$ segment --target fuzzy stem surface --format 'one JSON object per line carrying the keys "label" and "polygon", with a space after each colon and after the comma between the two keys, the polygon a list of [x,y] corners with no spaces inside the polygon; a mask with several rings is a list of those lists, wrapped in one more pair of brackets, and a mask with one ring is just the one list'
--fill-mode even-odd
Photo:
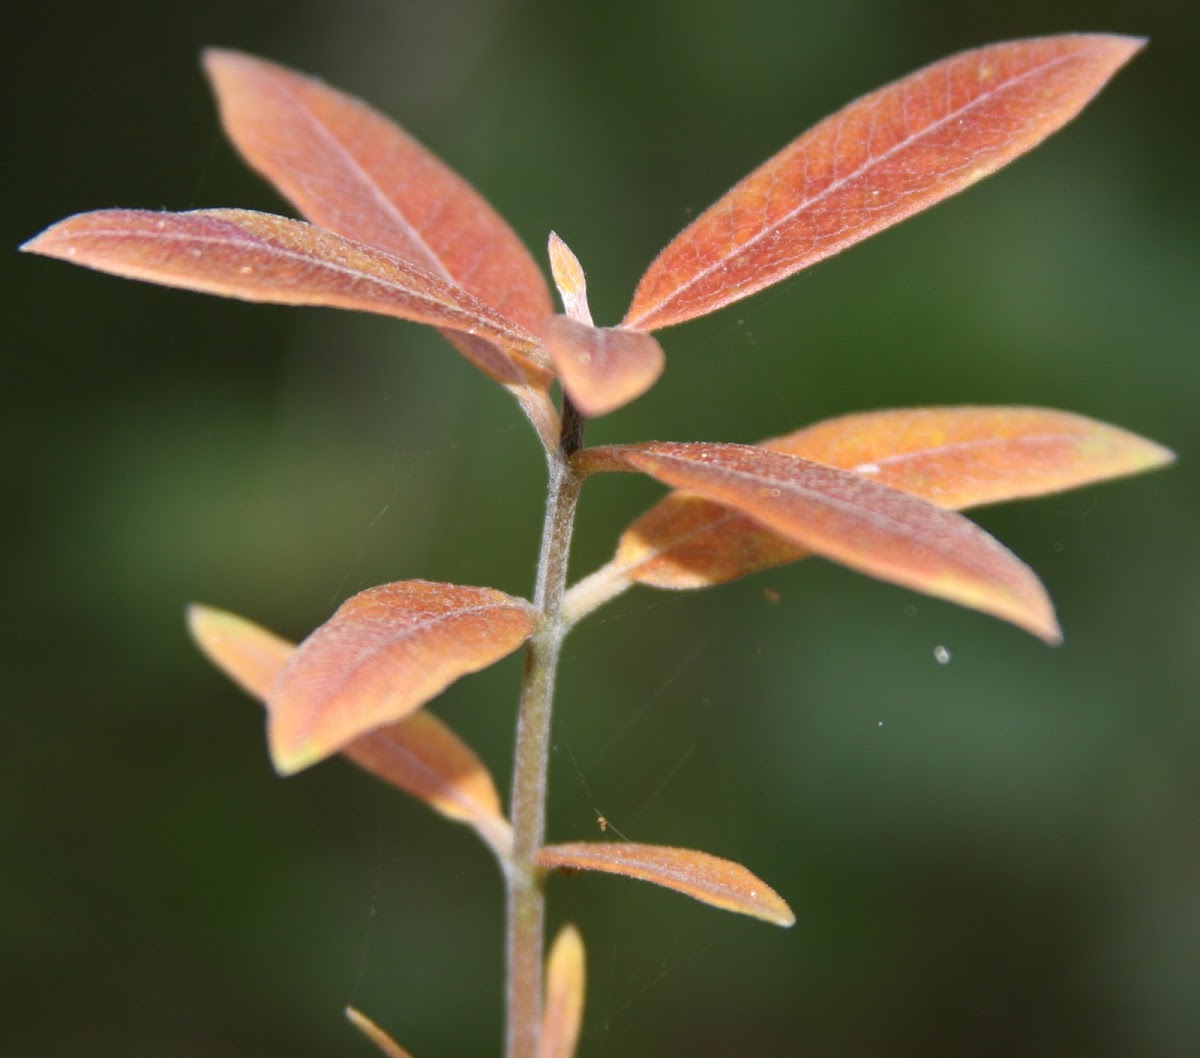
{"label": "fuzzy stem surface", "polygon": [[506,1058],[536,1058],[540,1033],[544,918],[544,875],[533,860],[544,839],[551,721],[554,689],[561,645],[569,626],[563,619],[562,608],[575,510],[583,477],[572,468],[570,458],[581,446],[584,420],[565,400],[559,446],[548,454],[547,504],[533,601],[542,617],[527,646],[516,728],[511,809],[514,839],[511,866],[507,872],[506,931]]}

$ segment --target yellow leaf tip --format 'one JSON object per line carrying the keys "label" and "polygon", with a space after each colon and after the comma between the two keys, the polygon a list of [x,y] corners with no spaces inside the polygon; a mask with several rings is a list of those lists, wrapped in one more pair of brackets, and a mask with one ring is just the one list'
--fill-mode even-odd
{"label": "yellow leaf tip", "polygon": [[348,1021],[373,1043],[388,1058],[411,1058],[410,1053],[402,1047],[387,1033],[369,1018],[352,1006],[345,1006],[344,1014]]}
{"label": "yellow leaf tip", "polygon": [[268,754],[273,768],[281,778],[287,778],[319,762],[324,757],[307,746],[295,747],[280,746],[268,735]]}

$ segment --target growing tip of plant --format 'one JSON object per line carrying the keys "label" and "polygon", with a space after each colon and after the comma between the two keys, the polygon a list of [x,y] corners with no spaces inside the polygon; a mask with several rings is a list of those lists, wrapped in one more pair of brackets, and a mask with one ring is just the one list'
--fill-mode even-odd
{"label": "growing tip of plant", "polygon": [[553,279],[561,297],[566,315],[583,324],[592,325],[593,321],[587,299],[586,280],[585,274],[578,259],[563,240],[552,230],[548,240],[548,253]]}

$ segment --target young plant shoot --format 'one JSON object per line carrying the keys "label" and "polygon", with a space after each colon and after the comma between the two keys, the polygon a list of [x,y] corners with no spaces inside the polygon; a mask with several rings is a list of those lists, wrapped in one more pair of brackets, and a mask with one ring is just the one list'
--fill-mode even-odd
{"label": "young plant shoot", "polygon": [[[953,55],[859,99],[814,126],[739,182],[673,240],[645,270],[622,322],[610,328],[593,324],[582,267],[563,241],[551,233],[548,263],[564,309],[557,315],[542,272],[515,233],[472,187],[398,127],[363,103],[311,78],[235,51],[211,50],[203,57],[226,132],[243,157],[294,205],[305,221],[229,208],[171,212],[112,209],[70,216],[26,243],[23,249],[125,277],[252,301],[342,307],[435,326],[480,372],[510,391],[544,447],[549,473],[540,557],[530,600],[482,587],[416,580],[385,584],[354,595],[297,647],[231,612],[195,605],[187,611],[191,634],[209,659],[266,707],[269,758],[287,776],[337,753],[477,833],[498,859],[507,893],[506,1058],[571,1058],[584,1011],[584,948],[578,932],[568,925],[546,952],[543,934],[545,877],[555,870],[604,872],[652,882],[711,905],[785,927],[795,919],[783,897],[741,865],[698,850],[611,840],[548,844],[544,833],[552,705],[561,643],[578,621],[635,584],[678,591],[709,586],[811,555],[999,617],[1054,645],[1062,638],[1053,607],[1035,572],[958,511],[973,506],[1035,496],[1163,466],[1174,457],[1158,444],[1076,414],[1031,407],[926,407],[850,413],[756,445],[646,441],[592,448],[584,446],[586,421],[624,406],[656,383],[666,360],[655,333],[712,313],[937,203],[1006,165],[1070,121],[1145,42],[1113,35],[1062,35],[997,44]],[[523,647],[526,653],[515,726],[513,785],[507,810],[484,763],[427,707],[450,683]],[[627,528],[606,565],[567,588],[568,556],[578,496],[590,475],[615,472],[646,474],[673,490]],[[374,1023],[353,1009],[347,1016],[389,1056],[408,1054]]]}

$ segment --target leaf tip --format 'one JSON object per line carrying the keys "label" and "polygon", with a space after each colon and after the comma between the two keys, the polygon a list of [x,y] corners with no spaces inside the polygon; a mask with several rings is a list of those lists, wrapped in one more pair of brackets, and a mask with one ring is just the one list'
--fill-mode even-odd
{"label": "leaf tip", "polygon": [[369,1018],[352,1006],[345,1006],[344,1011],[345,1017],[388,1058],[411,1058],[411,1055],[388,1034]]}
{"label": "leaf tip", "polygon": [[782,906],[772,918],[766,920],[771,924],[776,925],[782,928],[790,928],[794,926],[796,922],[796,918],[794,913],[789,906],[781,901]]}
{"label": "leaf tip", "polygon": [[49,257],[68,258],[72,255],[73,251],[58,245],[55,237],[66,221],[58,221],[24,242],[17,247],[20,252],[36,254]]}
{"label": "leaf tip", "polygon": [[306,741],[299,741],[289,737],[288,732],[280,732],[278,726],[272,722],[275,714],[268,711],[268,755],[274,769],[279,777],[287,778],[317,763],[336,750],[324,751]]}
{"label": "leaf tip", "polygon": [[551,230],[548,241],[548,254],[553,278],[567,315],[583,324],[591,325],[593,321],[588,304],[585,273],[578,259],[556,232]]}
{"label": "leaf tip", "polygon": [[265,65],[264,61],[240,50],[219,46],[205,46],[200,53],[200,64],[210,81],[214,83],[225,74],[233,72],[236,67],[248,67],[254,65]]}

